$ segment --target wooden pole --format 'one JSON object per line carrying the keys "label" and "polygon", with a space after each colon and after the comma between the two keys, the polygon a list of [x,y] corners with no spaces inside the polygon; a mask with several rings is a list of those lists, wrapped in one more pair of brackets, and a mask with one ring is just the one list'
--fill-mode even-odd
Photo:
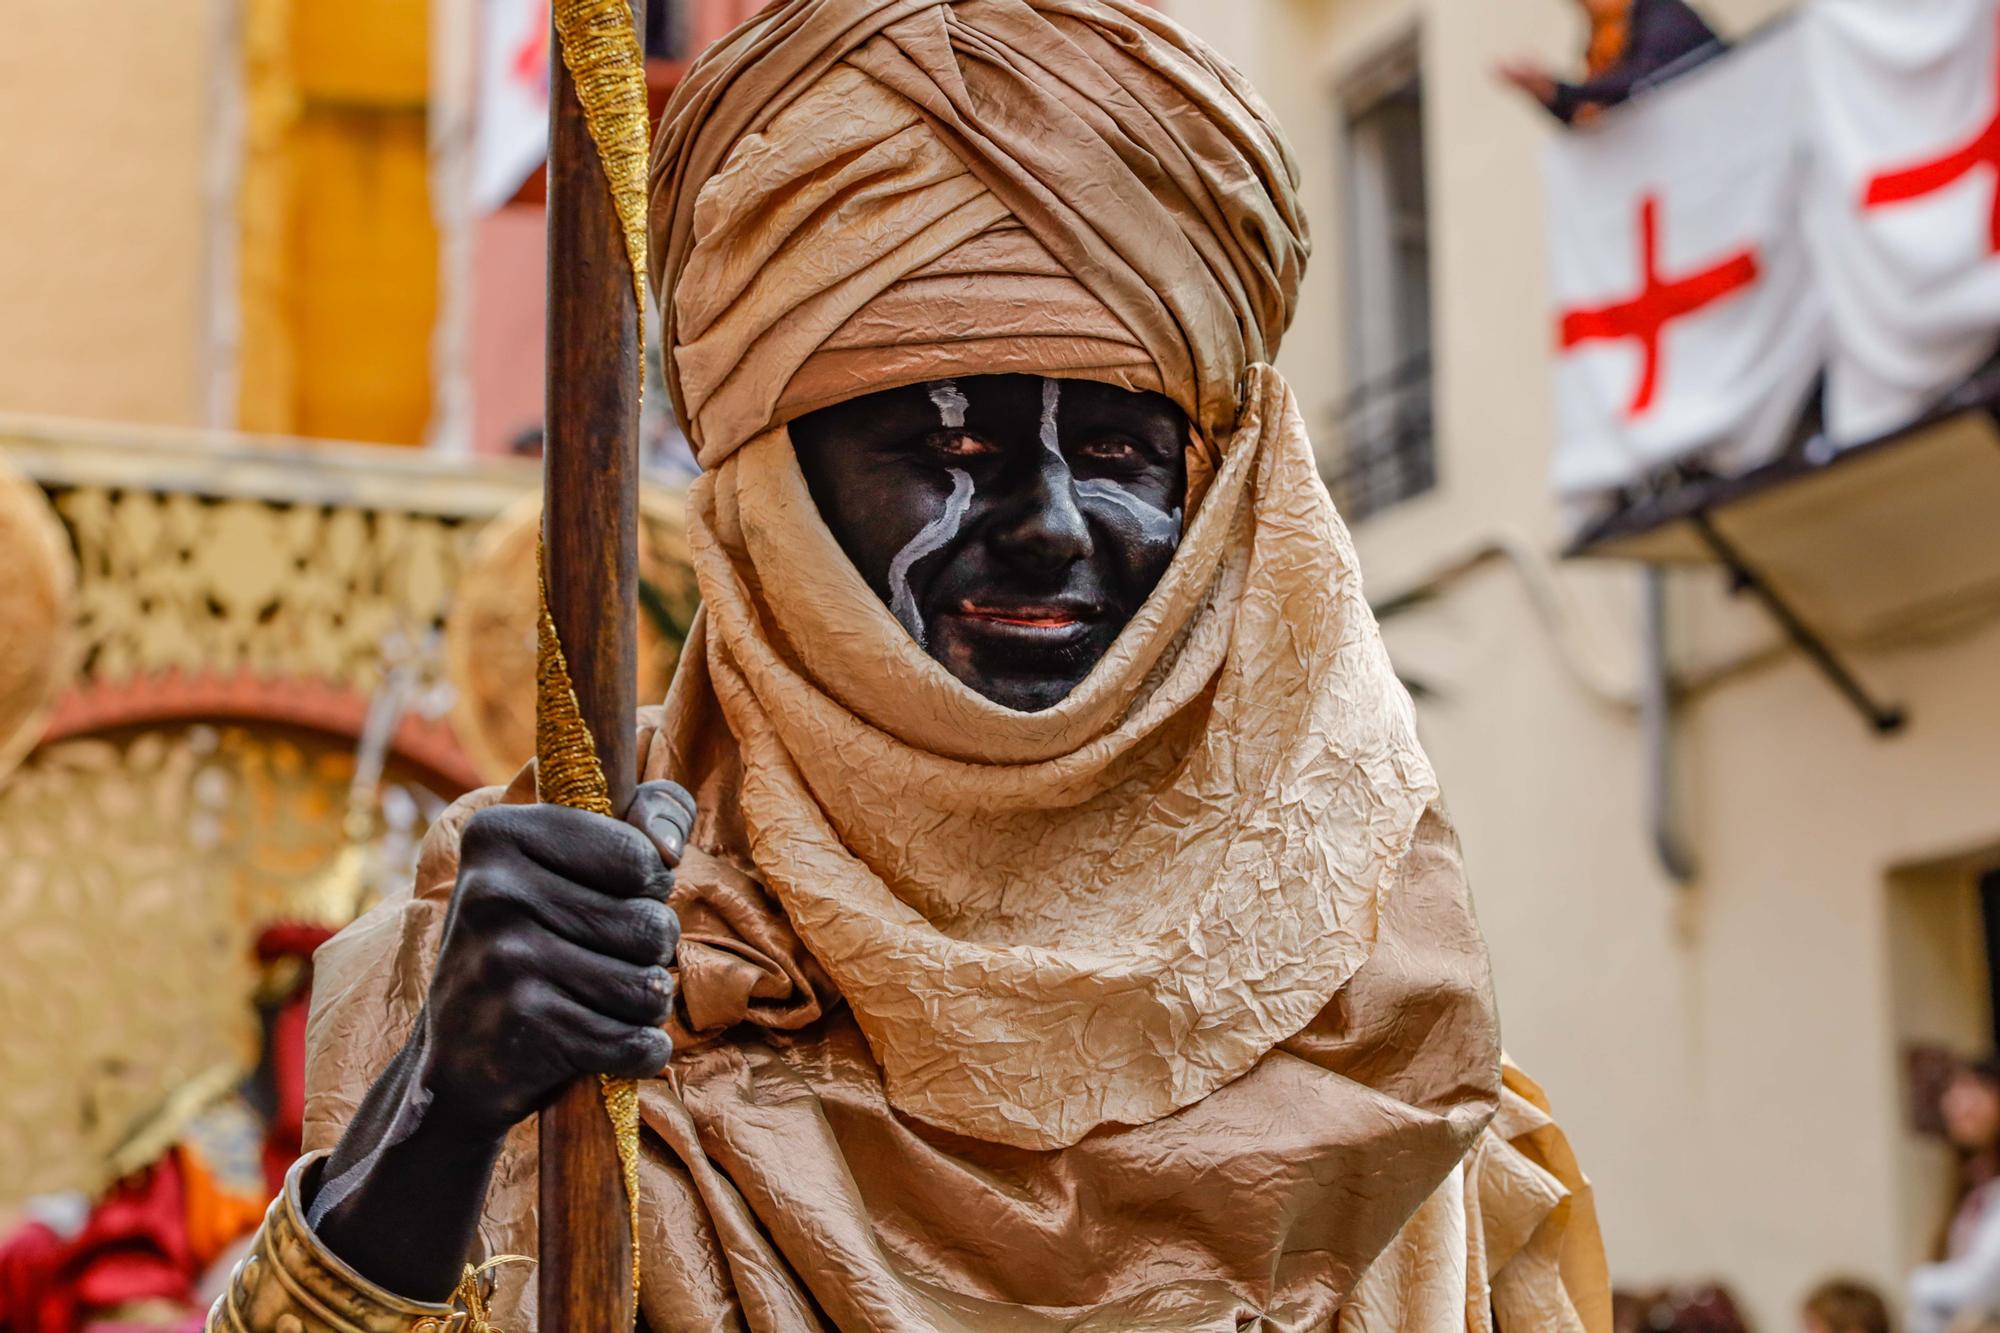
{"label": "wooden pole", "polygon": [[[636,778],[637,517],[640,335],[631,269],[606,177],[553,31],[547,204],[548,261],[543,533],[549,609],[567,658],[578,701],[608,780],[612,807],[622,813],[630,803]],[[617,1146],[596,1079],[575,1084],[540,1118],[538,1326],[546,1333],[616,1333],[635,1327],[628,1210]]]}

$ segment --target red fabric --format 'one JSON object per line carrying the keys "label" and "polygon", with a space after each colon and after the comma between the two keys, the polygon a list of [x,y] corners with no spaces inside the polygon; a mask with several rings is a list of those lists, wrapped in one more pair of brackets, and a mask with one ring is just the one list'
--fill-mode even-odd
{"label": "red fabric", "polygon": [[[272,1019],[268,1039],[275,1105],[264,1149],[265,1185],[272,1196],[282,1189],[285,1174],[301,1152],[304,1103],[305,1034],[310,998],[310,973],[308,969],[297,990],[285,1000]],[[279,923],[264,930],[256,941],[259,960],[265,964],[282,957],[309,958],[334,932],[322,926],[299,923]]]}
{"label": "red fabric", "polygon": [[144,1299],[192,1300],[192,1259],[187,1241],[185,1207],[179,1165],[170,1157],[118,1186],[99,1205],[73,1247],[72,1257],[66,1265],[82,1305],[101,1308]]}
{"label": "red fabric", "polygon": [[273,1016],[268,1039],[275,1103],[265,1140],[264,1163],[267,1190],[273,1197],[282,1189],[285,1175],[300,1154],[305,1100],[305,1039],[311,988],[304,987]]}
{"label": "red fabric", "polygon": [[[1966,143],[1935,158],[1878,174],[1868,183],[1863,206],[1870,209],[1912,201],[1943,190],[1981,166],[2000,176],[2000,105],[1991,119]],[[1996,183],[1991,206],[1989,242],[1992,253],[2000,254],[2000,183]],[[2000,98],[2000,71],[1996,71],[1996,96]]]}
{"label": "red fabric", "polygon": [[188,1247],[182,1187],[178,1168],[172,1157],[116,1186],[90,1216],[82,1232],[68,1243],[37,1223],[24,1228],[0,1250],[0,1331],[7,1333],[76,1333],[85,1312],[149,1298],[191,1303],[194,1272]]}
{"label": "red fabric", "polygon": [[268,963],[282,957],[295,957],[309,959],[319,946],[331,939],[336,932],[322,925],[293,922],[281,922],[268,927],[261,932],[256,943],[256,952],[260,962]]}
{"label": "red fabric", "polygon": [[1641,199],[1640,228],[1642,287],[1637,297],[1605,307],[1564,311],[1560,333],[1561,347],[1566,351],[1588,341],[1638,339],[1643,353],[1643,369],[1635,394],[1625,412],[1629,419],[1644,415],[1655,402],[1662,366],[1662,340],[1668,325],[1755,284],[1761,274],[1755,249],[1735,253],[1698,272],[1670,279],[1661,274],[1659,255],[1659,198],[1650,194]]}
{"label": "red fabric", "polygon": [[73,1293],[59,1285],[59,1270],[70,1247],[50,1227],[32,1221],[21,1227],[0,1248],[0,1329],[8,1333],[67,1333],[77,1320]]}

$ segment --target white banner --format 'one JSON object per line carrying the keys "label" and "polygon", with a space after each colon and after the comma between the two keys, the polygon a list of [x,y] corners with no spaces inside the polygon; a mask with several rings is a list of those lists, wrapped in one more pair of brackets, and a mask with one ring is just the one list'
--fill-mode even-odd
{"label": "white banner", "polygon": [[474,209],[482,215],[506,203],[547,157],[551,43],[549,0],[482,0],[480,16],[477,117],[471,187]]}
{"label": "white banner", "polygon": [[1805,13],[1810,147],[1816,163],[1809,231],[1835,328],[1826,403],[1829,431],[1838,442],[1852,444],[1908,424],[1994,351],[2000,329],[2000,6],[1989,0],[1814,0]]}
{"label": "white banner", "polygon": [[1545,160],[1553,294],[1557,316],[1558,439],[1552,477],[1561,496],[1578,497],[1624,485],[1663,465],[1697,455],[1717,469],[1736,473],[1769,459],[1797,420],[1825,357],[1826,327],[1800,219],[1807,181],[1797,114],[1802,103],[1802,32],[1794,23],[1674,80],[1596,126],[1554,137]]}

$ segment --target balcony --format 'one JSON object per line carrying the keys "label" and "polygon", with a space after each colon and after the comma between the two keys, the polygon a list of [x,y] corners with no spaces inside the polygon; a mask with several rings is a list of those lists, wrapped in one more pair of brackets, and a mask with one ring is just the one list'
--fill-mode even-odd
{"label": "balcony", "polygon": [[1430,490],[1436,483],[1432,357],[1426,352],[1412,358],[1391,373],[1354,390],[1334,410],[1333,449],[1322,471],[1340,513],[1355,524],[1400,502]]}
{"label": "balcony", "polygon": [[[1766,608],[1782,630],[1879,732],[1898,728],[1903,711],[1874,695],[1842,654],[1916,637],[2000,609],[2000,356],[2000,237],[1989,236],[2000,172],[1978,172],[1962,142],[2000,144],[1995,103],[1934,107],[1831,9],[1801,11],[1550,145],[1546,175],[1558,335],[1556,492],[1576,522],[1568,556],[1666,566],[1713,565]],[[1987,13],[1976,31],[1938,44],[1979,87],[1993,87],[1994,39]],[[1913,12],[1899,23],[1962,22]],[[1908,115],[1876,115],[1892,100]]]}

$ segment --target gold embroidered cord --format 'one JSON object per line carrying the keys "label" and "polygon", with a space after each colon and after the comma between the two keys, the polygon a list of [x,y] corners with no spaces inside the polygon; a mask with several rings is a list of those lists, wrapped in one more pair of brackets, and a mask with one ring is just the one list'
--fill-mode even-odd
{"label": "gold embroidered cord", "polygon": [[545,552],[538,552],[540,600],[538,643],[536,719],[537,788],[541,800],[612,817],[614,813],[609,798],[608,782],[600,766],[593,737],[584,721],[569,672],[567,660],[548,606]]}
{"label": "gold embroidered cord", "polygon": [[551,11],[564,63],[574,84],[618,214],[633,275],[634,294],[639,316],[643,365],[644,286],[647,263],[647,218],[648,126],[643,54],[627,0],[557,0]]}
{"label": "gold embroidered cord", "polygon": [[[543,801],[613,816],[607,781],[576,697],[565,655],[548,606],[545,551],[538,551],[539,612],[536,716],[538,793]],[[615,1132],[618,1153],[623,1172],[632,1242],[632,1280],[635,1293],[639,1285],[638,1103],[636,1082],[602,1078],[602,1098]]]}

